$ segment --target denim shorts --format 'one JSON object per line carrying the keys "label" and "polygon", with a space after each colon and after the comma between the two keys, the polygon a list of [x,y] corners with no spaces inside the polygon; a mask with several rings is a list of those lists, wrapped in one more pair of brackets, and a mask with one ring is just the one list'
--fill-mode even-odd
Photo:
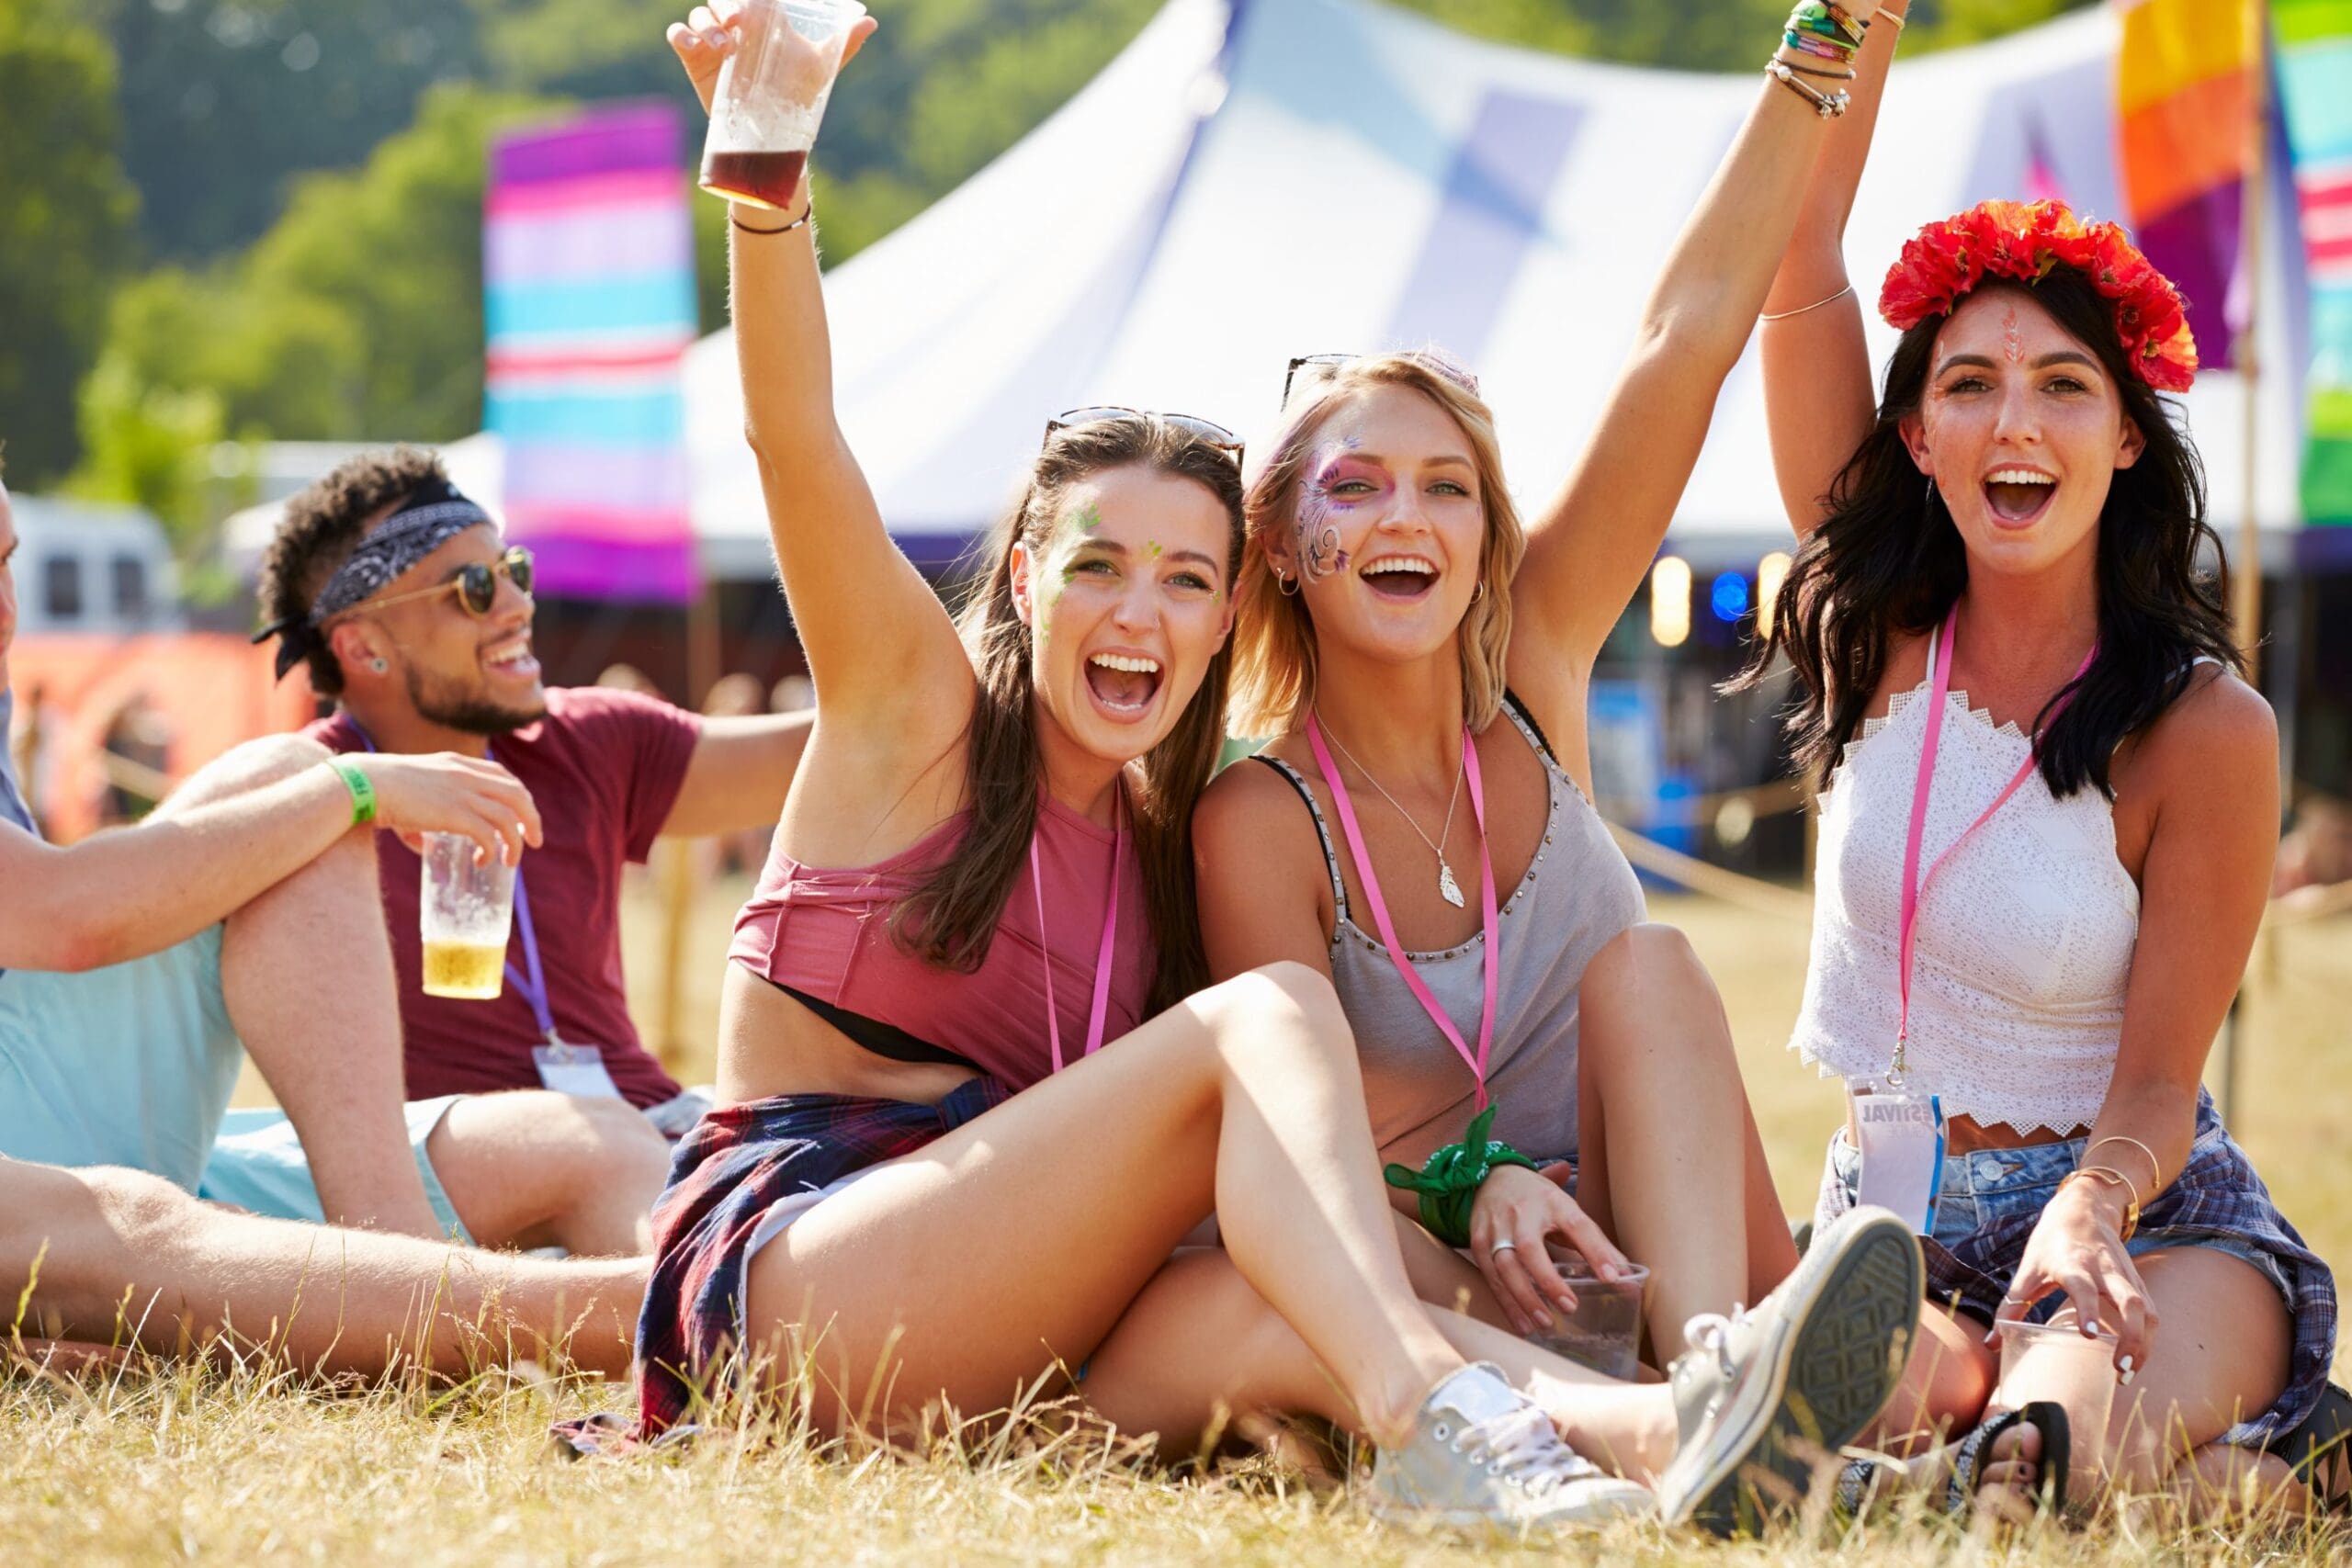
{"label": "denim shorts", "polygon": [[[2222,1434],[2222,1442],[2259,1449],[2293,1432],[2310,1415],[2324,1392],[2334,1353],[2337,1305],[2332,1274],[2277,1209],[2250,1162],[2223,1128],[2208,1097],[2199,1095],[2195,1135],[2184,1168],[2143,1208],[2140,1224],[2126,1248],[2134,1258],[2174,1247],[2199,1247],[2241,1258],[2279,1292],[2290,1314],[2294,1337],[2289,1385],[2269,1411]],[[1923,1241],[1929,1299],[1990,1324],[2006,1296],[2035,1224],[2061,1181],[2082,1163],[2086,1139],[1946,1156],[1932,1234]],[[1841,1128],[1831,1140],[1815,1224],[1823,1226],[1855,1205],[1861,1158]],[[2043,1320],[2064,1306],[2064,1296],[2053,1294],[2035,1305],[2031,1316]]]}

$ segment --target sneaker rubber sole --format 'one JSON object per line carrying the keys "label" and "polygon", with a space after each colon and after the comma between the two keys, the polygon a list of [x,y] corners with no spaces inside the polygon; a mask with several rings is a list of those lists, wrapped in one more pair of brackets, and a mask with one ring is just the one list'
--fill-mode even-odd
{"label": "sneaker rubber sole", "polygon": [[1758,1392],[1744,1395],[1724,1421],[1744,1430],[1719,1434],[1717,1462],[1667,1505],[1668,1524],[1690,1523],[1719,1537],[1758,1532],[1770,1514],[1802,1502],[1825,1460],[1831,1460],[1874,1419],[1898,1385],[1925,1294],[1924,1268],[1917,1238],[1900,1220],[1883,1211],[1857,1214],[1817,1238],[1789,1282],[1780,1315],[1782,1340],[1766,1352],[1769,1375]]}

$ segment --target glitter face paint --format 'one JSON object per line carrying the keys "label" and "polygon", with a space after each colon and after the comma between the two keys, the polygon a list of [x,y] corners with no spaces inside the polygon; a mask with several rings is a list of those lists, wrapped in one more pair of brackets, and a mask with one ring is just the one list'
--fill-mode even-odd
{"label": "glitter face paint", "polygon": [[[1296,541],[1301,580],[1315,581],[1347,569],[1351,558],[1340,543],[1337,521],[1353,510],[1360,498],[1332,496],[1330,488],[1343,478],[1353,477],[1346,471],[1350,459],[1361,444],[1360,437],[1350,435],[1319,447],[1303,485],[1297,509]],[[1356,464],[1355,468],[1371,476],[1367,465]]]}

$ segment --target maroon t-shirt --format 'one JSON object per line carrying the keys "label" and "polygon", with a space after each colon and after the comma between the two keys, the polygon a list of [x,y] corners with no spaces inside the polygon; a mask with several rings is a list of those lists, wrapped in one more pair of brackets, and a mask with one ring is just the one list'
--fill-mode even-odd
{"label": "maroon t-shirt", "polygon": [[[544,844],[525,853],[522,868],[557,1032],[569,1043],[598,1045],[613,1082],[628,1102],[644,1109],[676,1095],[679,1087],[643,1047],[628,1010],[619,935],[618,898],[624,861],[644,861],[675,800],[702,728],[697,716],[653,698],[601,688],[550,688],[547,717],[492,741],[492,755],[528,789],[543,818]],[[410,1099],[541,1087],[532,1050],[545,1043],[531,1009],[510,976],[499,998],[487,1001],[434,998],[423,992],[420,926],[421,862],[393,833],[378,835],[382,896],[401,998],[407,1092]],[[368,750],[368,742],[347,714],[313,723],[305,733],[338,751]],[[518,920],[507,953],[515,973],[528,974]]]}

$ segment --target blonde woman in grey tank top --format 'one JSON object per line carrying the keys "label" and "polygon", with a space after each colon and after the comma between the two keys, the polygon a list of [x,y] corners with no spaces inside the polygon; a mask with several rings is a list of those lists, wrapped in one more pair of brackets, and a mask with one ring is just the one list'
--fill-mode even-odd
{"label": "blonde woman in grey tank top", "polygon": [[[1591,805],[1585,702],[1595,656],[1652,560],[1746,324],[1725,321],[1679,345],[1673,369],[1637,357],[1589,453],[1555,502],[1524,528],[1505,487],[1490,415],[1467,372],[1430,353],[1306,362],[1293,377],[1283,432],[1253,483],[1235,636],[1234,727],[1275,737],[1257,762],[1227,770],[1194,818],[1202,919],[1213,974],[1289,958],[1329,972],[1357,1035],[1376,1138],[1386,1158],[1417,1168],[1432,1150],[1462,1138],[1476,1108],[1487,946],[1478,889],[1484,853],[1498,890],[1496,1000],[1485,1085],[1498,1110],[1493,1134],[1538,1160],[1541,1169],[1498,1168],[1477,1190],[1464,1256],[1427,1245],[1431,1279],[1469,1287],[1475,1308],[1523,1333],[1539,1328],[1568,1300],[1544,1243],[1561,1238],[1602,1269],[1632,1259],[1652,1269],[1647,1326],[1662,1362],[1684,1348],[1687,1320],[1758,1300],[1794,1266],[1795,1254],[1763,1160],[1716,991],[1680,933],[1647,922],[1639,884]],[[1761,296],[1764,265],[1716,257],[1723,297]],[[1376,906],[1462,1047],[1451,1039],[1393,959]],[[1377,896],[1346,839],[1335,784],[1352,807]],[[1465,780],[1464,728],[1474,737],[1485,829]],[[1682,255],[1659,288],[1664,298],[1706,268]]]}

